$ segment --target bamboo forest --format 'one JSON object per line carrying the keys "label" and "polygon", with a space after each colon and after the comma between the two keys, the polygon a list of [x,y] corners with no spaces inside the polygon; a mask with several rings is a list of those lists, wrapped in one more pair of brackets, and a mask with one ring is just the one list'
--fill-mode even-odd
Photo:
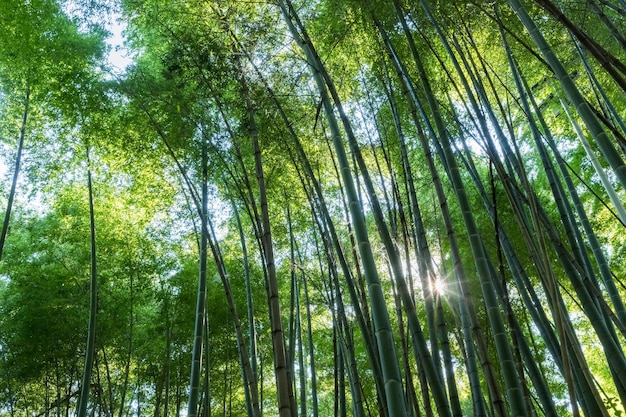
{"label": "bamboo forest", "polygon": [[0,325],[0,417],[463,417],[618,417],[626,414],[626,0],[0,0]]}

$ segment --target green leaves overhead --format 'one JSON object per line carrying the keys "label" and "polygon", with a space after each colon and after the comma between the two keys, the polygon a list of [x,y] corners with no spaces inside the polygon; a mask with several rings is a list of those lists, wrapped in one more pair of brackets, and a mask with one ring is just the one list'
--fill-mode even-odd
{"label": "green leaves overhead", "polygon": [[[622,0],[472,2],[462,1],[379,2],[340,0],[281,2],[122,0],[97,2],[37,0],[0,2],[0,150],[4,164],[0,203],[6,210],[6,242],[0,262],[0,416],[72,414],[81,391],[89,304],[89,221],[87,170],[91,170],[97,235],[98,295],[94,361],[85,411],[101,416],[157,416],[195,414],[407,416],[422,415],[617,415],[626,412],[626,343],[623,222],[625,137],[626,8]],[[124,74],[108,73],[105,41],[112,10],[119,10],[126,43],[135,59]],[[207,239],[206,292],[195,315],[203,233]],[[192,368],[194,400],[188,403]]]}

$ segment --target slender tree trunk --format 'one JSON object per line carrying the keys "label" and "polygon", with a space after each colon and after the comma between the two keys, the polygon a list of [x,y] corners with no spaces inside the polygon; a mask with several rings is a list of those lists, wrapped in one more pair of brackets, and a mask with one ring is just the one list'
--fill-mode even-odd
{"label": "slender tree trunk", "polygon": [[[613,169],[618,179],[624,188],[626,188],[626,166],[623,160],[619,155],[591,109],[554,52],[547,42],[526,10],[519,0],[507,0],[553,70],[561,85],[565,93],[578,112],[597,144],[609,164]],[[626,87],[622,88],[626,91]]]}
{"label": "slender tree trunk", "polygon": [[614,38],[621,46],[623,51],[626,51],[626,38],[620,33],[618,29],[607,15],[605,14],[600,6],[595,0],[587,0],[586,2],[590,7],[592,11],[596,14],[609,30],[611,34]]}
{"label": "slender tree trunk", "polygon": [[[350,297],[361,332],[365,341],[365,345],[373,370],[378,395],[382,398],[378,403],[381,408],[380,413],[385,416],[386,410],[383,406],[385,394],[380,364],[376,350],[376,342],[371,333],[370,313],[362,290],[357,294],[357,283],[348,265],[348,261],[341,246],[333,221],[330,216],[320,185],[299,139],[293,128],[293,124],[287,116],[280,102],[251,57],[246,50],[242,49],[234,34],[230,32],[238,47],[246,56],[265,86],[288,130],[293,141],[299,161],[292,155],[292,159],[297,170],[301,163],[305,172],[304,176],[300,175],[303,186],[307,188],[305,179],[311,182],[317,202],[313,203],[311,193],[309,193],[309,199],[312,205],[312,213],[315,213],[314,206],[318,206],[322,216],[322,221],[328,230],[326,233],[320,225],[320,232],[323,236],[330,234],[327,238],[322,238],[325,243],[331,241],[337,255],[341,269],[346,281]],[[363,288],[362,276],[356,253],[355,255],[355,267],[359,288]],[[354,248],[356,247],[348,215],[347,222],[349,230],[349,235]],[[329,260],[334,259],[327,248],[327,256]],[[343,188],[339,188],[343,197]]]}
{"label": "slender tree trunk", "polygon": [[311,314],[311,306],[306,277],[302,277],[302,282],[304,294],[304,298],[306,313],[308,346],[310,367],[311,381],[312,412],[313,417],[318,417],[319,411],[317,388],[317,379],[315,363],[315,353],[313,341],[312,319]]}
{"label": "slender tree trunk", "polygon": [[[626,81],[622,75],[626,75],[626,64],[625,64],[594,40],[586,33],[565,16],[558,6],[549,0],[534,0],[538,4],[558,21],[562,23],[579,41],[585,49],[591,53],[611,76],[618,85],[626,92]],[[513,8],[520,17],[516,4]],[[530,33],[533,38],[539,33],[537,30],[536,34]],[[551,59],[545,57],[549,64]],[[519,4],[518,0],[514,1]]]}
{"label": "slender tree trunk", "polygon": [[286,22],[292,34],[304,52],[311,67],[315,69],[313,75],[322,98],[322,102],[332,133],[333,141],[349,203],[350,210],[355,230],[359,243],[359,248],[367,281],[379,351],[380,360],[384,378],[387,397],[387,405],[390,417],[406,416],[404,396],[397,356],[384,296],[380,285],[380,281],[371,248],[362,208],[358,201],[357,195],[344,146],[331,102],[328,96],[327,83],[321,73],[326,71],[311,42],[298,19],[290,2],[279,0],[279,4]]}
{"label": "slender tree trunk", "polygon": [[571,113],[568,103],[563,100],[561,100],[562,107],[576,134],[595,170],[600,179],[600,180],[620,219],[624,223],[626,223],[626,210],[621,199],[614,188],[609,179],[608,176],[586,137],[583,131],[576,120]]}
{"label": "slender tree trunk", "polygon": [[0,260],[2,256],[6,238],[8,231],[13,202],[16,190],[22,155],[26,131],[29,112],[30,96],[30,88],[27,88],[24,105],[24,109],[16,158],[12,182],[8,198],[7,205],[2,228],[0,232]]}
{"label": "slender tree trunk", "polygon": [[307,369],[305,363],[304,350],[302,332],[301,306],[300,302],[301,298],[299,285],[297,285],[297,296],[296,309],[297,313],[296,318],[296,337],[298,345],[298,362],[299,368],[300,410],[300,417],[307,417],[307,390],[306,385],[307,375]]}
{"label": "slender tree trunk", "polygon": [[235,303],[234,296],[227,273],[225,266],[224,261],[211,219],[207,219],[209,234],[209,245],[217,267],[219,276],[223,286],[228,306],[233,322],[235,333],[237,349],[238,349],[241,368],[244,376],[243,379],[245,385],[244,389],[249,395],[251,411],[253,416],[260,417],[258,386],[256,377],[253,374],[249,358],[246,354],[247,350],[244,337]]}
{"label": "slender tree trunk", "polygon": [[[251,372],[251,378],[257,382],[258,373],[256,335],[254,312],[252,294],[252,290],[246,241],[238,210],[235,204],[232,205],[238,229],[242,250],[242,258],[244,273],[246,292],[248,327],[249,351],[248,350]],[[253,416],[252,394],[249,389],[246,389],[247,400],[251,402],[248,405],[248,412],[251,417]],[[247,352],[241,352],[243,356]],[[258,402],[258,392],[257,393],[257,404]],[[258,403],[257,410],[258,412]]]}
{"label": "slender tree trunk", "polygon": [[[362,396],[362,385],[357,366],[355,353],[354,342],[351,329],[347,319],[338,278],[337,271],[331,268],[329,274],[331,281],[329,285],[331,293],[331,299],[333,308],[334,322],[337,329],[337,344],[340,354],[339,358],[342,360],[340,364],[340,374],[342,378],[342,388],[345,393],[345,376],[347,372],[350,391],[352,395],[353,413],[355,416],[364,417],[364,399]],[[385,415],[385,409],[381,406],[380,414]],[[345,398],[343,398],[344,408],[345,410]]]}
{"label": "slender tree trunk", "polygon": [[96,322],[98,298],[97,275],[96,250],[96,234],[92,183],[91,166],[88,146],[87,151],[87,176],[89,200],[90,232],[90,251],[91,255],[90,270],[90,305],[88,329],[83,375],[77,411],[77,417],[86,417],[87,413],[87,407],[89,400],[89,394],[95,354]]}
{"label": "slender tree trunk", "polygon": [[201,229],[199,271],[196,311],[191,370],[190,385],[187,413],[189,417],[196,417],[198,412],[199,392],[202,363],[202,358],[206,312],[207,261],[208,243],[208,229],[207,225],[208,215],[208,163],[206,139],[202,137],[202,158],[201,162],[202,182],[201,221]]}
{"label": "slender tree trunk", "polygon": [[[521,208],[521,202],[510,189],[511,180],[505,178],[502,182],[505,186],[511,202],[514,215],[520,225],[521,232],[531,252],[532,257],[544,284],[545,292],[549,295],[548,300],[556,318],[557,328],[563,342],[559,344],[552,332],[553,323],[549,323],[541,308],[537,308],[541,304],[521,265],[504,232],[500,231],[501,242],[518,288],[542,335],[570,387],[573,383],[577,388],[586,393],[594,391],[593,381],[588,379],[583,367],[579,365],[580,355],[576,354],[578,347],[574,338],[570,337],[572,332],[564,321],[559,318],[566,314],[559,292],[554,290],[555,285],[549,281],[554,281],[553,274],[545,253],[545,245],[542,241],[541,232],[532,232],[529,223]],[[493,217],[493,211],[483,186],[478,178],[478,174],[471,160],[471,155],[466,148],[467,159],[466,164],[481,194],[491,216]],[[587,414],[591,415],[604,415],[601,407]],[[533,218],[538,217],[536,203],[532,203]],[[589,403],[587,398],[580,397],[582,403],[586,408]],[[575,379],[570,371],[570,359],[572,364]],[[539,243],[534,243],[532,236],[537,236]],[[548,392],[546,398],[551,402],[551,396]],[[581,384],[588,381],[589,385],[585,387]],[[541,384],[536,384],[537,390],[541,388]]]}
{"label": "slender tree trunk", "polygon": [[272,334],[272,341],[278,398],[279,413],[280,417],[292,417],[297,415],[292,385],[292,378],[289,372],[289,368],[280,308],[278,285],[274,255],[266,190],[261,152],[254,117],[254,111],[247,93],[244,93],[248,108],[250,124],[250,134],[254,151],[255,169],[258,184],[261,213],[262,244],[266,262],[268,299]]}
{"label": "slender tree trunk", "polygon": [[[432,176],[443,217],[446,225],[456,275],[461,296],[458,298],[466,341],[467,349],[473,349],[473,341],[470,335],[470,328],[472,329],[476,340],[492,400],[498,415],[505,416],[504,406],[491,364],[488,358],[486,347],[473,305],[465,272],[461,260],[460,254],[452,224],[447,202],[430,150],[430,146],[427,141],[421,128],[421,123],[417,113],[418,108],[422,116],[422,120],[426,123],[431,136],[436,139],[435,133],[423,106],[413,88],[412,83],[389,40],[385,35],[385,31],[378,25],[392,62],[396,69],[415,124],[418,130],[418,135],[428,163],[429,171]],[[446,138],[447,133],[439,113],[439,107],[435,100],[418,54],[414,51],[414,59],[420,73],[420,78],[424,87],[440,135]],[[486,412],[482,406],[482,401],[477,400],[482,395],[473,362],[468,360],[468,372],[474,398],[477,399],[474,403],[478,408],[474,410],[477,415],[482,415]],[[448,160],[439,147],[439,151],[443,164]],[[397,12],[402,19],[401,9],[397,7]],[[452,180],[450,170],[447,166],[446,171]],[[475,356],[469,353],[467,358],[472,358]],[[407,31],[407,39],[412,39]],[[434,144],[438,144],[437,139]]]}
{"label": "slender tree trunk", "polygon": [[[208,311],[205,319],[204,328],[204,344],[206,352],[204,356],[205,356],[205,365],[204,379],[203,383],[204,385],[202,401],[202,417],[211,417],[211,397],[210,372],[211,368],[210,355],[209,323],[208,316]],[[241,348],[237,350],[241,352]]]}
{"label": "slender tree trunk", "polygon": [[169,417],[169,403],[170,399],[171,377],[171,347],[172,329],[172,325],[169,314],[169,294],[165,294],[164,299],[164,305],[166,329],[165,363],[164,365],[165,381],[163,413],[163,417]]}
{"label": "slender tree trunk", "polygon": [[133,348],[134,313],[134,278],[133,280],[134,272],[134,268],[131,264],[130,269],[129,281],[130,300],[128,344],[125,367],[124,365],[124,378],[121,389],[120,396],[119,417],[124,417],[124,413],[126,409],[125,400],[126,402],[126,395],[128,390],[130,371]]}

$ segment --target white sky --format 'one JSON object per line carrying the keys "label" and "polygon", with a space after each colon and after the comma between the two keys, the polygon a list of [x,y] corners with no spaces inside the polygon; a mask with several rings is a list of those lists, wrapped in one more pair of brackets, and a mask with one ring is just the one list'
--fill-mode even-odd
{"label": "white sky", "polygon": [[113,35],[105,41],[109,47],[109,50],[107,55],[109,64],[113,73],[118,74],[123,73],[126,69],[133,61],[133,55],[124,45],[124,38],[122,33],[126,26],[121,20],[121,15],[115,14],[106,19],[105,28]]}

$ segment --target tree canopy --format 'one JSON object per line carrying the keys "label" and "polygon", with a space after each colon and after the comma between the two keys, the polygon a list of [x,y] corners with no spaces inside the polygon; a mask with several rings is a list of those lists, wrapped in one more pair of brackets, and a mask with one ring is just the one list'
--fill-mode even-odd
{"label": "tree canopy", "polygon": [[[391,1],[321,0],[317,1],[5,0],[0,5],[0,207],[5,208],[0,236],[0,416],[263,416],[414,417],[621,416],[626,412],[626,162],[626,4],[623,0]],[[112,60],[112,38],[122,36],[130,62],[124,69]]]}

